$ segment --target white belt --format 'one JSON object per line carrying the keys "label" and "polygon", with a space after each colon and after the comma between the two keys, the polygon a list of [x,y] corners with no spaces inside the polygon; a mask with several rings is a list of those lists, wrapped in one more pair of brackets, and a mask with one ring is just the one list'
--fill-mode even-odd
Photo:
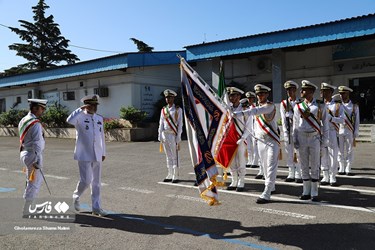
{"label": "white belt", "polygon": [[176,135],[174,134],[176,133],[172,130],[164,130],[163,133],[170,134]]}

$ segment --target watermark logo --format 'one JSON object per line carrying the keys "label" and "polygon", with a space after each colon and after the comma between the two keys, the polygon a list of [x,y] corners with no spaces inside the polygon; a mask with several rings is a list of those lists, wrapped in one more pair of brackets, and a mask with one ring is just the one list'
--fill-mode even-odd
{"label": "watermark logo", "polygon": [[[40,204],[36,204],[34,205],[30,204],[28,209],[29,213],[34,214],[40,214],[44,213],[49,214],[52,212],[52,203],[51,201],[47,201]],[[69,210],[69,206],[65,201],[61,202],[62,201],[58,201],[53,208],[60,214],[61,213],[65,213]]]}

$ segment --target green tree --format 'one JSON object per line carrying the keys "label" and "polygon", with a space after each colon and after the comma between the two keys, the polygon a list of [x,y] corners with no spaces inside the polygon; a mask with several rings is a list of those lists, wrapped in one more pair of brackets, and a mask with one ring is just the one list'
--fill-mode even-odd
{"label": "green tree", "polygon": [[69,41],[60,33],[59,25],[55,23],[53,15],[45,16],[45,10],[49,8],[49,7],[44,0],[40,0],[36,6],[32,7],[34,23],[23,20],[19,20],[20,25],[24,29],[10,27],[11,31],[16,33],[26,43],[15,43],[9,46],[9,49],[17,51],[17,55],[25,58],[28,62],[17,66],[5,71],[6,76],[7,75],[15,74],[25,72],[25,70],[39,70],[54,67],[61,62],[65,61],[69,64],[73,64],[80,59],[68,49],[67,49]]}
{"label": "green tree", "polygon": [[132,40],[137,46],[138,51],[141,52],[153,52],[151,51],[155,48],[151,47],[142,41],[138,40],[135,38],[130,38],[130,40]]}

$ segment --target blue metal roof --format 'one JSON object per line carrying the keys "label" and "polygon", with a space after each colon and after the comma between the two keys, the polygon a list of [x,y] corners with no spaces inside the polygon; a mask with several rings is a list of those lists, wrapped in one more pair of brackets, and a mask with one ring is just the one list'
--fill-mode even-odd
{"label": "blue metal roof", "polygon": [[355,17],[331,22],[296,28],[254,35],[232,39],[225,40],[195,45],[186,46],[186,58],[188,61],[206,59],[217,57],[234,55],[246,53],[251,53],[269,50],[322,43],[338,40],[363,37],[375,34],[375,13],[363,16]]}
{"label": "blue metal roof", "polygon": [[107,71],[116,70],[134,67],[138,67],[153,66],[171,64],[178,64],[180,59],[175,55],[179,54],[184,57],[185,55],[185,51],[169,51],[165,52],[134,53],[128,53],[116,55],[78,63],[64,66],[57,67],[52,69],[43,70],[22,74],[0,78],[0,88],[40,82],[65,78],[91,74]]}

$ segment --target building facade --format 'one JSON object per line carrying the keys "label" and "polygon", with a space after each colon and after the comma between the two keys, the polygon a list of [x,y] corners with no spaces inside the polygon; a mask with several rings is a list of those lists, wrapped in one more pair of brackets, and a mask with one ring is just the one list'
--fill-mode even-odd
{"label": "building facade", "polygon": [[[252,90],[255,84],[262,83],[272,88],[272,100],[278,104],[287,95],[282,84],[287,80],[293,80],[299,83],[304,79],[310,80],[318,85],[323,81],[336,86],[343,85],[351,87],[354,91],[351,97],[359,104],[362,114],[361,118],[362,122],[375,123],[375,13],[364,16],[356,17],[315,25],[243,37],[209,43],[187,46],[186,51],[187,60],[194,65],[197,70],[207,82],[212,82],[214,87],[217,87],[220,64],[220,60],[224,62],[226,85],[237,86],[246,91]],[[316,92],[316,97],[319,98],[319,92]],[[208,72],[212,72],[211,76]]]}
{"label": "building facade", "polygon": [[18,109],[28,109],[27,98],[41,98],[48,99],[51,106],[55,103],[65,106],[71,111],[82,105],[79,100],[84,96],[90,94],[98,94],[101,98],[98,112],[106,118],[118,118],[120,107],[132,106],[147,112],[150,118],[154,112],[154,104],[163,97],[161,93],[167,88],[177,90],[180,86],[179,59],[177,55],[185,56],[185,51],[170,51],[166,52],[134,53],[122,54],[50,69],[12,76],[0,78],[0,112],[8,111],[13,108]]}

